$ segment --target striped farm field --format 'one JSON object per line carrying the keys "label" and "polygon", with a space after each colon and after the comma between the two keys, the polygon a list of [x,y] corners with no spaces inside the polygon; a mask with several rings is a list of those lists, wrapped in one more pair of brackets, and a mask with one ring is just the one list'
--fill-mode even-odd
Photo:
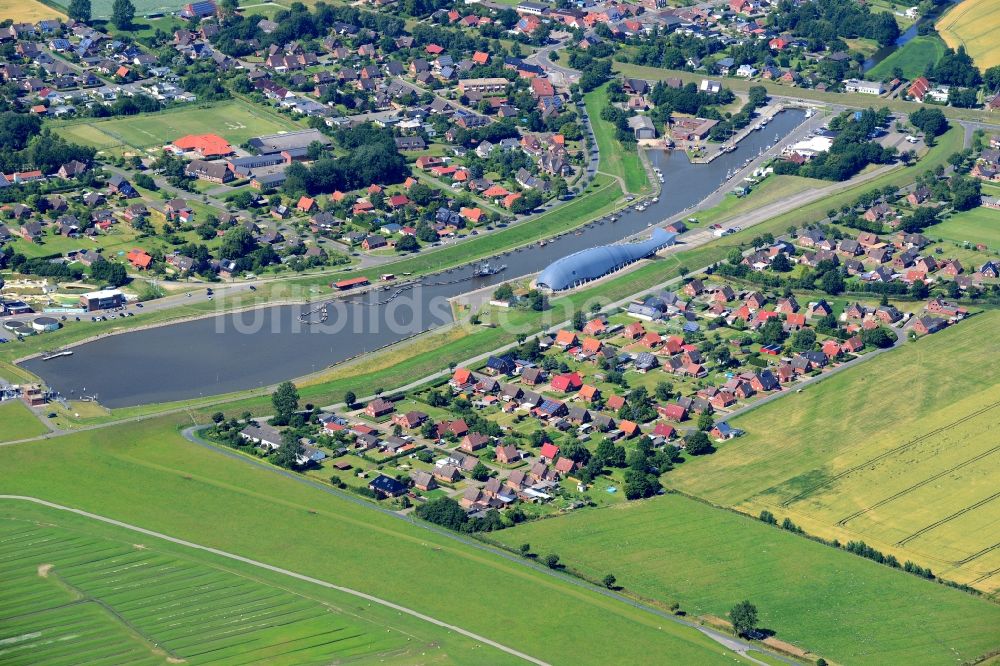
{"label": "striped farm field", "polygon": [[88,535],[53,525],[13,519],[8,514],[0,519],[0,640],[0,664],[113,663],[117,664],[208,663],[251,663],[296,664],[373,657],[405,648],[406,637],[338,612],[323,603],[226,570],[157,550],[154,544],[137,544]]}
{"label": "striped farm field", "polygon": [[50,19],[63,19],[65,15],[53,8],[36,0],[0,0],[0,19],[10,19],[16,23],[35,23],[41,20]]}
{"label": "striped farm field", "polygon": [[981,71],[1000,64],[1000,40],[997,35],[1000,30],[1000,7],[996,0],[963,0],[940,18],[935,26],[939,34],[951,48],[957,49],[960,45],[964,46]]}
{"label": "striped farm field", "polygon": [[723,446],[714,455],[689,462],[670,474],[669,483],[678,489],[756,515],[765,508],[781,519],[787,516],[811,534],[844,541],[860,539],[883,551],[932,569],[938,575],[994,594],[1000,587],[1000,550],[996,530],[1000,517],[1000,369],[1000,340],[995,334],[1000,312],[990,311],[899,349],[732,420],[749,434]]}

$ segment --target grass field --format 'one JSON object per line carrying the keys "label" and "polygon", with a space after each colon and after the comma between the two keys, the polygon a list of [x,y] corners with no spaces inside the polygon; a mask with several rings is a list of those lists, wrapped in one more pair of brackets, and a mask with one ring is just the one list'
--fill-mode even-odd
{"label": "grass field", "polygon": [[964,0],[943,15],[936,23],[935,27],[946,43],[955,50],[960,45],[964,45],[967,51],[981,70],[1000,64],[1000,41],[996,38],[1000,27],[1000,13],[996,0]]}
{"label": "grass field", "polygon": [[[185,4],[177,0],[132,0],[135,7],[135,14],[137,21],[143,17],[155,13],[164,13],[177,12]],[[91,0],[92,19],[110,19],[112,14],[113,0]],[[69,0],[53,0],[57,4],[65,7],[69,5]]]}
{"label": "grass field", "polygon": [[584,95],[587,112],[591,122],[600,153],[599,170],[622,178],[628,190],[633,193],[644,191],[649,186],[648,177],[637,149],[626,150],[615,137],[615,129],[612,124],[602,119],[600,114],[607,101],[606,84]]}
{"label": "grass field", "polygon": [[1000,249],[1000,210],[980,207],[952,215],[949,219],[928,229],[927,233],[930,238],[939,238],[959,242],[983,243],[993,250]]}
{"label": "grass field", "polygon": [[1000,371],[1000,341],[995,334],[1000,313],[992,311],[828,379],[800,394],[792,395],[732,420],[749,434],[725,445],[714,455],[685,464],[669,476],[669,485],[722,505],[733,506],[754,515],[766,508],[781,519],[787,515],[808,532],[839,540],[862,539],[879,549],[930,567],[936,574],[992,592],[1000,587],[1000,549],[995,541],[1000,505],[996,484],[1000,468]]}
{"label": "grass field", "polygon": [[243,102],[235,100],[207,107],[185,108],[153,114],[84,123],[73,122],[55,126],[56,131],[67,139],[103,150],[124,146],[140,149],[163,145],[186,134],[216,133],[234,145],[238,145],[255,136],[302,128],[289,119],[253,108]]}
{"label": "grass field", "polygon": [[[0,457],[6,493],[32,496],[97,513],[283,567],[372,594],[477,632],[551,663],[649,662],[651,654],[671,654],[681,663],[730,663],[736,656],[693,629],[668,622],[610,598],[579,588],[484,551],[295,481],[189,443],[175,432],[175,423],[190,422],[186,416],[127,424],[59,438],[59,456],[40,455],[34,444],[0,447]],[[489,654],[480,659],[490,664]]]}
{"label": "grass field", "polygon": [[48,430],[21,401],[17,400],[0,402],[0,442],[17,440],[44,434]]}
{"label": "grass field", "polygon": [[0,520],[0,558],[5,582],[0,597],[0,659],[6,663],[90,663],[100,661],[121,664],[165,663],[169,659],[195,663],[254,663],[292,664],[390,656],[402,664],[398,651],[408,649],[406,635],[337,611],[327,604],[208,565],[159,551],[145,536],[142,544],[104,538],[50,524],[61,519],[56,510],[50,511],[45,525],[26,520],[16,502],[5,502]]}
{"label": "grass field", "polygon": [[810,189],[823,187],[828,184],[824,181],[796,176],[780,175],[776,176],[772,175],[758,186],[754,187],[749,195],[742,197],[738,197],[734,194],[727,194],[721,203],[711,208],[699,212],[694,216],[701,224],[707,224],[744,214],[779,200]]}
{"label": "grass field", "polygon": [[934,65],[944,54],[945,45],[936,35],[916,37],[902,47],[891,54],[868,72],[867,76],[875,81],[890,76],[895,67],[902,69],[905,79],[912,79],[923,75],[929,65]]}
{"label": "grass field", "polygon": [[16,23],[20,22],[33,23],[46,19],[58,19],[65,18],[64,14],[36,0],[0,0],[0,18],[10,19]]}
{"label": "grass field", "polygon": [[666,603],[677,602],[692,615],[712,614],[721,617],[739,600],[750,599],[761,611],[761,626],[777,631],[777,637],[838,663],[928,663],[965,662],[1000,646],[1000,606],[885,567],[732,513],[677,495],[668,495],[647,501],[579,512],[566,516],[526,524],[490,536],[514,548],[527,541],[536,552],[557,552],[568,565],[596,581],[611,571],[629,592]]}

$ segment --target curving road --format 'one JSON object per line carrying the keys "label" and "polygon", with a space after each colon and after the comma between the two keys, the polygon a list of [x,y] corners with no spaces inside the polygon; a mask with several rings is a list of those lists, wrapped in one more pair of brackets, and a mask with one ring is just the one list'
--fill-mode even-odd
{"label": "curving road", "polygon": [[337,585],[315,578],[211,547],[174,537],[97,514],[65,506],[30,496],[8,495],[2,494],[0,500],[25,501],[78,515],[190,548],[203,551],[327,588],[336,590],[392,609],[457,633],[539,666],[551,666],[549,663],[452,624],[447,623],[412,609],[357,590]]}

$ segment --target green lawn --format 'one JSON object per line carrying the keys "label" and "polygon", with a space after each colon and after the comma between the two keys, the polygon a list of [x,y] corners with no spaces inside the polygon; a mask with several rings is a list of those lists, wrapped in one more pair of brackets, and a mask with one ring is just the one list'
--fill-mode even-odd
{"label": "green lawn", "polygon": [[139,116],[87,122],[71,121],[65,124],[53,124],[55,131],[66,138],[85,145],[106,149],[124,144],[139,149],[164,145],[187,134],[213,133],[223,137],[233,145],[239,145],[256,136],[302,128],[291,120],[237,100],[210,105],[189,106],[152,114],[143,114]]}
{"label": "green lawn", "polygon": [[758,606],[762,626],[777,632],[777,637],[837,663],[926,663],[967,662],[1000,646],[1000,606],[794,535],[772,526],[677,495],[669,495],[641,502],[576,512],[566,516],[525,524],[490,536],[515,549],[528,542],[536,553],[556,552],[568,566],[597,581],[610,572],[627,591],[668,604],[676,602],[691,615],[711,614],[722,618],[735,603],[746,598]]}
{"label": "green lawn", "polygon": [[617,176],[623,179],[628,190],[633,193],[644,191],[649,187],[648,176],[636,147],[626,148],[616,139],[614,126],[601,118],[601,111],[607,103],[607,84],[584,95],[586,109],[591,121],[600,153],[599,170]]}
{"label": "green lawn", "polygon": [[880,80],[887,77],[891,77],[892,72],[895,67],[902,69],[904,77],[911,80],[919,76],[923,75],[929,65],[934,65],[944,54],[945,45],[941,39],[935,35],[928,35],[916,37],[893,53],[869,71],[866,76],[874,80]]}
{"label": "green lawn", "polygon": [[[681,664],[724,663],[743,660],[696,631],[651,615],[620,602],[541,574],[524,566],[276,474],[186,442],[174,430],[176,424],[190,423],[187,415],[128,424],[60,437],[58,456],[41,455],[34,445],[0,447],[0,457],[6,493],[34,496],[97,513],[276,565],[379,596],[489,637],[551,663],[645,662],[654,654],[669,654]],[[491,664],[489,655],[473,660]]]}
{"label": "green lawn", "polygon": [[46,433],[48,430],[21,400],[11,400],[0,403],[0,442],[17,440],[32,437]]}
{"label": "green lawn", "polygon": [[980,207],[952,215],[946,221],[928,228],[925,233],[931,238],[939,238],[961,243],[968,242],[973,244],[982,243],[986,244],[989,249],[996,250],[1000,249],[1000,210]]}
{"label": "green lawn", "polygon": [[728,194],[722,202],[712,208],[698,212],[695,217],[702,224],[714,223],[723,219],[728,219],[749,212],[787,197],[810,189],[823,187],[830,184],[822,180],[799,177],[800,176],[771,175],[758,186],[753,187],[749,195],[742,197],[738,197],[734,194]]}
{"label": "green lawn", "polygon": [[1000,448],[995,433],[998,421],[1000,382],[996,359],[1000,358],[1000,341],[994,333],[1000,320],[1000,312],[989,311],[934,335],[907,345],[731,421],[748,434],[721,446],[715,454],[687,462],[667,476],[667,485],[725,506],[733,506],[754,515],[767,508],[781,519],[788,515],[809,533],[844,541],[861,538],[878,549],[931,568],[936,574],[991,592],[999,587],[1000,555],[995,546],[997,509],[991,502],[1000,470]]}
{"label": "green lawn", "polygon": [[[286,584],[270,585],[259,580],[261,569],[233,562],[221,567],[193,548],[180,555],[157,539],[91,522],[57,510],[10,500],[0,503],[0,549],[5,584],[0,594],[0,659],[7,663],[78,663],[159,664],[180,660],[191,663],[249,663],[292,664],[389,658],[394,663],[415,663],[426,650],[455,659],[474,658],[476,645],[435,626],[356,599],[318,587],[306,594],[289,591]],[[485,648],[500,663],[513,663],[513,657]]]}

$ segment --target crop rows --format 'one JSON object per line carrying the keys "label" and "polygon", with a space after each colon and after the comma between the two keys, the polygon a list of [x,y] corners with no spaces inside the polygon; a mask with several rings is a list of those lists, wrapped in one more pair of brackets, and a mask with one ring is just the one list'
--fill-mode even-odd
{"label": "crop rows", "polygon": [[232,573],[140,547],[72,534],[53,528],[0,522],[0,637],[0,663],[27,663],[66,664],[93,663],[125,664],[160,663],[168,655],[196,663],[294,663],[328,661],[399,647],[394,639],[371,633],[366,626],[337,614],[321,603]]}

